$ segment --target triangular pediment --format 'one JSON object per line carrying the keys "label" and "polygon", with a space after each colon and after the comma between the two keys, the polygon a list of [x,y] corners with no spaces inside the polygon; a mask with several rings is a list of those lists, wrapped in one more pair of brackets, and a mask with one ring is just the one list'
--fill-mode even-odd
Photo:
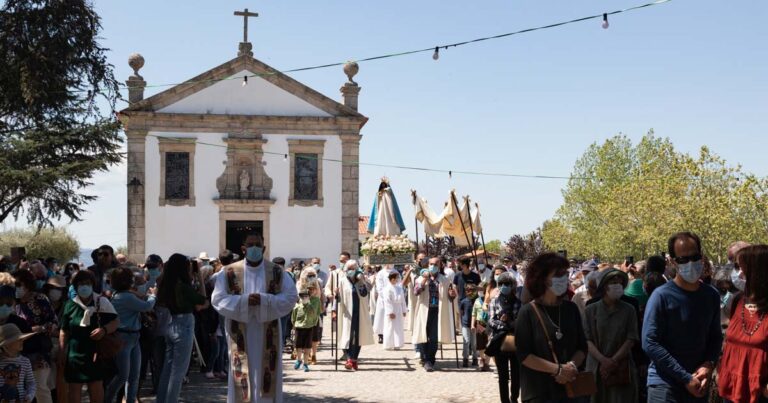
{"label": "triangular pediment", "polygon": [[[356,111],[323,95],[309,87],[249,56],[239,56],[196,77],[136,103],[125,109],[125,111],[143,111],[161,113],[192,114],[212,114],[327,117],[338,116],[364,117]],[[247,86],[243,86],[243,75],[249,75]]]}

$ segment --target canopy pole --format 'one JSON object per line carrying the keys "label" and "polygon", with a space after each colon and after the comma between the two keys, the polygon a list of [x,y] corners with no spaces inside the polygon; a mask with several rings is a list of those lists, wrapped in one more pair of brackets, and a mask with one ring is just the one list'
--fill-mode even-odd
{"label": "canopy pole", "polygon": [[[476,252],[473,246],[475,242],[470,242],[469,236],[466,231],[466,227],[461,217],[460,212],[456,198],[455,194],[452,190],[451,195],[451,199],[454,206],[459,213],[459,217],[463,231],[468,244],[472,249],[473,247],[472,254],[475,260],[475,265],[477,265],[477,261],[475,253]],[[470,225],[471,223],[471,218],[470,220]]]}
{"label": "canopy pole", "polygon": [[[480,236],[482,244],[484,251],[485,263],[487,266],[489,262],[487,249],[485,243],[484,238],[484,234],[482,230],[480,230]],[[479,210],[479,206],[476,202],[475,205],[478,212]]]}

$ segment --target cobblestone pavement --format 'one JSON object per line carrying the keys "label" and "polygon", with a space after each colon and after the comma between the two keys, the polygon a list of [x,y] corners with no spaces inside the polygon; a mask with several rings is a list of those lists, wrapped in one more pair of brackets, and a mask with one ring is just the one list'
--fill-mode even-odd
{"label": "cobblestone pavement", "polygon": [[[410,343],[398,351],[387,351],[379,344],[363,347],[360,356],[358,372],[346,371],[341,361],[335,372],[330,343],[330,321],[326,319],[323,341],[318,352],[318,364],[310,366],[310,372],[293,370],[293,362],[286,353],[283,357],[284,379],[284,402],[357,402],[364,403],[385,402],[434,403],[499,402],[496,372],[480,372],[473,368],[456,368],[456,356],[454,344],[444,345],[442,355],[438,350],[436,372],[428,373],[420,366]],[[206,380],[196,369],[190,372],[190,383],[183,386],[181,401],[193,403],[214,402],[226,402],[227,382]],[[461,337],[457,336],[459,355],[461,359]],[[144,397],[141,402],[154,402],[154,397]],[[410,333],[406,331],[406,340],[410,342]]]}
{"label": "cobblestone pavement", "polygon": [[[330,322],[326,320],[321,349],[318,353],[318,364],[310,367],[310,373],[294,370],[288,355],[284,356],[284,390],[286,402],[359,402],[363,403],[384,402],[448,402],[452,403],[475,402],[499,402],[497,379],[495,372],[480,372],[473,368],[456,368],[456,355],[454,344],[444,345],[442,355],[438,350],[436,372],[428,373],[419,365],[409,341],[401,351],[387,351],[379,344],[363,347],[359,358],[359,372],[346,371],[340,361],[338,371],[334,370],[330,346]],[[459,357],[461,360],[461,337],[457,335]],[[410,341],[410,333],[406,331],[406,340]]]}

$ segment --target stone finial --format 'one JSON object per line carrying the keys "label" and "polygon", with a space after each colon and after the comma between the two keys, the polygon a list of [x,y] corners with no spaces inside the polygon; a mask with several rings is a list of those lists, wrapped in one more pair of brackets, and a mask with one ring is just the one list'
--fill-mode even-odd
{"label": "stone finial", "polygon": [[138,53],[134,53],[129,56],[128,61],[129,66],[133,69],[135,77],[141,78],[143,77],[139,74],[139,70],[144,66],[145,61],[142,55]]}
{"label": "stone finial", "polygon": [[253,47],[251,43],[249,42],[240,42],[238,48],[238,57],[243,56],[248,56],[253,57],[252,47]]}
{"label": "stone finial", "polygon": [[129,66],[133,69],[134,75],[130,76],[126,82],[129,92],[129,102],[133,103],[141,101],[143,98],[143,93],[147,83],[139,73],[139,70],[144,66],[145,60],[140,54],[134,53],[129,56],[128,61]]}
{"label": "stone finial", "polygon": [[348,62],[343,66],[343,70],[344,72],[347,76],[349,81],[347,82],[350,84],[357,84],[353,79],[353,78],[359,71],[359,65],[355,62]]}

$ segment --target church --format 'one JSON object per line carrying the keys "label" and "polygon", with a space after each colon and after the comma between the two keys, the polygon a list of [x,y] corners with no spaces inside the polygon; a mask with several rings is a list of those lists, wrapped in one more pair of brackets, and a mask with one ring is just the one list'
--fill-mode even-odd
{"label": "church", "polygon": [[353,79],[358,70],[356,62],[347,63],[343,68],[348,80],[340,88],[342,102],[337,102],[254,58],[247,36],[247,18],[256,13],[235,13],[245,18],[244,41],[239,43],[237,57],[184,82],[144,99],[146,83],[140,73],[144,60],[140,54],[131,55],[128,61],[134,72],[127,81],[130,106],[119,112],[127,139],[127,221],[128,249],[131,260],[142,262],[148,254],[157,254],[165,258],[176,252],[192,256],[204,251],[213,257],[226,248],[238,254],[246,233],[255,230],[264,234],[267,258],[284,257],[287,261],[321,257],[324,266],[336,262],[340,251],[358,252],[359,156],[360,132],[368,119],[357,111],[360,87]]}

